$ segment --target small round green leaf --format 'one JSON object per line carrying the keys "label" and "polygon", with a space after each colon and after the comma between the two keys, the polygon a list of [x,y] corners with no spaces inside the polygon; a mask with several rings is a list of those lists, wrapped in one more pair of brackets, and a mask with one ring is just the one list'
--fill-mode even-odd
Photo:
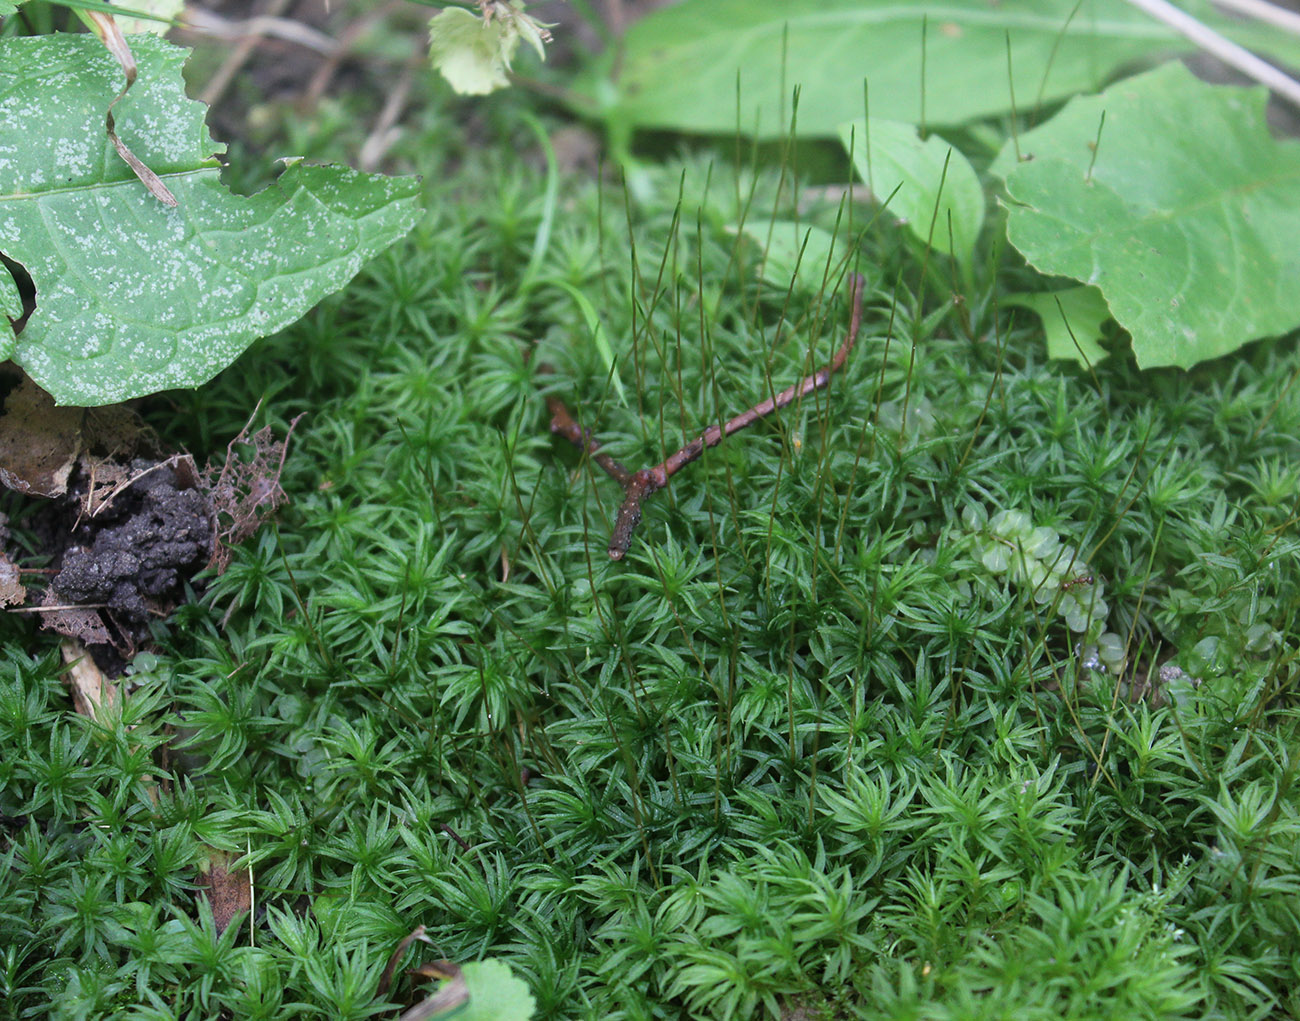
{"label": "small round green leaf", "polygon": [[1272,139],[1264,120],[1265,90],[1208,85],[1193,78],[1181,65],[1171,64],[1114,85],[1098,96],[1076,99],[1046,125],[1019,137],[1020,164],[1008,146],[992,167],[1007,179],[1009,239],[1043,273],[1067,276],[1099,289],[1117,322],[1131,334],[1136,358],[1141,367],[1172,365],[1184,367],[1231,352],[1251,339],[1284,333],[1300,325],[1300,244],[1300,143]]}

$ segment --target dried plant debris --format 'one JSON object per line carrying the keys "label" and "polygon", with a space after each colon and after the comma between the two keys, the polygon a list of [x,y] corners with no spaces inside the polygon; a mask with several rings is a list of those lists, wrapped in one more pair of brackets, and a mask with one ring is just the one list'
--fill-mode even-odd
{"label": "dried plant debris", "polygon": [[68,481],[82,448],[81,434],[84,412],[81,408],[56,407],[52,397],[29,379],[25,378],[6,396],[0,420],[0,484],[21,493],[55,498],[66,492]]}
{"label": "dried plant debris", "polygon": [[68,638],[62,643],[60,650],[64,661],[68,668],[64,674],[64,680],[71,692],[76,711],[81,715],[94,720],[101,719],[105,707],[110,707],[118,700],[118,689],[104,674],[87,653],[86,647],[75,639]]}
{"label": "dried plant debris", "polygon": [[21,582],[18,568],[4,553],[0,551],[0,608],[22,605],[26,599],[26,590]]}
{"label": "dried plant debris", "polygon": [[156,440],[134,411],[121,405],[90,409],[56,406],[53,398],[25,375],[3,400],[3,410],[0,414],[0,485],[27,495],[55,498],[65,494],[75,469],[93,473],[94,466],[108,464],[111,459],[129,458],[145,450],[156,450]]}
{"label": "dried plant debris", "polygon": [[[253,434],[247,424],[228,446],[224,463],[199,469],[190,455],[177,454],[167,458],[131,456],[143,448],[156,450],[156,441],[128,409],[93,408],[61,433],[62,446],[49,442],[48,449],[58,451],[57,472],[46,471],[38,488],[24,475],[25,492],[51,495],[26,522],[33,539],[48,585],[33,591],[20,583],[20,567],[0,551],[0,606],[38,613],[44,627],[85,644],[103,667],[115,672],[149,640],[149,621],[168,616],[185,597],[187,585],[206,567],[225,568],[233,546],[250,537],[287,498],[279,482],[290,436],[278,439],[269,425]],[[9,409],[45,407],[22,383],[10,394]],[[0,550],[5,540],[4,521],[0,521]]]}
{"label": "dried plant debris", "polygon": [[216,523],[216,530],[210,565],[222,573],[229,564],[231,549],[252,536],[287,498],[280,484],[280,478],[292,434],[302,415],[293,418],[283,440],[277,439],[270,424],[249,435],[252,418],[228,445],[226,458],[219,470],[211,464],[204,470],[203,483],[210,500]]}
{"label": "dried plant debris", "polygon": [[106,646],[113,643],[113,636],[99,610],[107,606],[84,607],[73,604],[62,603],[52,589],[47,589],[38,607],[43,627],[89,646]]}
{"label": "dried plant debris", "polygon": [[[59,608],[41,613],[46,626],[90,644],[103,644],[106,627],[121,652],[130,653],[147,635],[149,618],[168,615],[184,595],[184,583],[206,564],[211,554],[213,536],[210,506],[188,457],[153,463],[138,460],[132,463],[131,483],[119,491],[111,502],[100,503],[96,515],[79,514],[56,565],[58,569],[46,593],[47,605]],[[83,492],[75,494],[81,507],[90,486],[86,480]]]}
{"label": "dried plant debris", "polygon": [[2,551],[8,536],[8,517],[0,512],[0,608],[22,605],[26,600],[26,590],[21,582],[18,566]]}
{"label": "dried plant debris", "polygon": [[237,855],[217,849],[210,849],[207,861],[199,870],[199,896],[207,900],[211,907],[215,929],[218,934],[223,933],[235,918],[252,910],[252,877],[249,870],[230,868]]}

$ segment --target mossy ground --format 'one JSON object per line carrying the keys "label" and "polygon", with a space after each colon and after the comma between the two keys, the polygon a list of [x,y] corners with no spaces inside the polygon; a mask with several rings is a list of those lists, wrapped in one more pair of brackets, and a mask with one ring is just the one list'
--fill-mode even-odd
{"label": "mossy ground", "polygon": [[[823,363],[845,335],[846,288],[814,295],[759,282],[759,255],[728,227],[796,215],[791,173],[735,167],[728,146],[647,170],[639,199],[609,181],[564,180],[549,204],[537,166],[502,167],[502,154],[529,151],[531,134],[501,106],[492,146],[464,149],[452,170],[428,176],[429,219],[349,288],[202,389],[152,404],[150,417],[169,439],[202,452],[222,448],[260,398],[272,423],[304,413],[282,481],[293,502],[158,633],[159,654],[139,660],[122,718],[97,726],[71,714],[52,643],[9,617],[0,701],[0,1001],[12,1017],[352,1017],[393,1012],[373,989],[396,941],[423,923],[438,957],[501,957],[530,984],[542,1017],[727,1017],[802,1008],[879,1017],[1265,1017],[1300,1011],[1299,796],[1295,786],[1300,367],[1295,341],[1265,342],[1195,371],[1137,372],[1122,354],[1091,372],[1046,362],[1038,323],[997,303],[1027,278],[994,251],[956,302],[948,266],[860,207],[804,206],[798,215],[860,241],[869,297],[861,340],[832,385],[711,450],[654,499],[624,563],[604,554],[618,487],[548,432],[545,393],[559,394],[626,464],[645,465]],[[1047,594],[990,568],[987,515],[1016,510],[1080,554]],[[212,847],[241,855],[256,877],[256,920],[219,938],[194,895],[196,867]],[[1060,610],[1064,584],[1103,591],[1108,618],[1071,632]],[[623,397],[570,292],[576,287],[601,311]],[[1104,631],[1120,636],[1123,672],[1091,667],[1082,647]],[[1201,682],[1140,691],[1168,663]]]}

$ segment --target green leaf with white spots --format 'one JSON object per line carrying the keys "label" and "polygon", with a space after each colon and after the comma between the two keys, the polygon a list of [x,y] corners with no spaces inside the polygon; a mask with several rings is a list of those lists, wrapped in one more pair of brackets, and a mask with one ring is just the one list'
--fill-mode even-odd
{"label": "green leaf with white spots", "polygon": [[[16,283],[6,267],[0,264],[0,313],[10,319],[17,319],[21,316],[22,308],[21,296]],[[0,357],[11,357],[4,349],[6,329],[0,329]]]}
{"label": "green leaf with white spots", "polygon": [[185,98],[180,69],[188,52],[147,34],[131,37],[140,77],[114,110],[119,136],[166,184],[180,204],[171,210],[150,195],[105,137],[104,112],[124,81],[119,66],[96,39],[86,34],[0,39],[0,252],[27,269],[36,288],[36,308],[17,340],[13,358],[61,404],[101,405],[173,387],[197,387],[230,363],[254,340],[294,322],[321,298],[345,285],[368,260],[405,234],[419,217],[416,179],[364,175],[343,167],[290,166],[275,185],[252,197],[233,196],[221,184],[202,105]]}
{"label": "green leaf with white spots", "polygon": [[1254,338],[1283,334],[1300,326],[1300,244],[1300,143],[1273,139],[1265,121],[1266,90],[1205,85],[1176,63],[1115,84],[1098,96],[1075,99],[1048,123],[1019,137],[1020,163],[1010,143],[991,168],[1006,179],[1009,240],[1043,273],[1069,277],[1099,289],[1116,321],[1130,333],[1139,366],[1191,365],[1231,352]]}

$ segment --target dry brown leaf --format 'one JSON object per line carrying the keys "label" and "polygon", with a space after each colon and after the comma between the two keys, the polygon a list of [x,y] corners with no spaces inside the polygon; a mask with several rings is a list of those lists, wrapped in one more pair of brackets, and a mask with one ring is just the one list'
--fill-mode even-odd
{"label": "dry brown leaf", "polygon": [[106,457],[125,461],[136,455],[142,448],[156,448],[156,437],[136,411],[124,405],[118,404],[86,409],[83,433],[87,445]]}
{"label": "dry brown leaf", "polygon": [[446,979],[445,983],[431,996],[402,1013],[398,1021],[422,1021],[442,1015],[447,1015],[458,1009],[469,1000],[468,988],[460,966],[447,960],[421,965],[414,971],[426,977]]}
{"label": "dry brown leaf", "polygon": [[[21,583],[19,569],[0,548],[0,608],[20,605],[26,600],[26,589]],[[0,512],[0,547],[8,537],[7,516]]]}
{"label": "dry brown leaf", "polygon": [[[250,436],[249,429],[261,406],[260,401],[248,422],[228,445],[226,458],[219,471],[210,462],[205,471],[202,484],[209,494],[217,524],[212,558],[209,566],[215,566],[219,575],[228,566],[232,548],[251,536],[288,499],[279,482],[292,433],[303,414],[293,419],[283,440],[277,439],[270,424]],[[251,447],[251,455],[246,459],[235,454],[239,447]]]}
{"label": "dry brown leaf", "polygon": [[47,497],[61,496],[66,492],[68,479],[81,449],[81,428],[84,416],[82,408],[56,407],[51,396],[29,379],[25,378],[5,399],[3,413],[0,417],[0,484],[22,493]]}
{"label": "dry brown leaf", "polygon": [[46,590],[39,612],[43,627],[85,644],[92,645],[106,644],[112,642],[112,637],[97,609],[58,603],[57,597],[52,590]]}
{"label": "dry brown leaf", "polygon": [[426,934],[426,929],[424,925],[418,925],[414,930],[401,940],[391,956],[380,979],[377,990],[377,996],[384,996],[391,986],[392,978],[398,965],[409,946],[417,940],[427,943],[433,943]]}
{"label": "dry brown leaf", "polygon": [[111,502],[112,498],[128,484],[131,477],[131,469],[112,460],[91,457],[84,455],[79,460],[79,467],[86,480],[86,490],[79,513],[79,518],[83,516],[94,517]]}
{"label": "dry brown leaf", "polygon": [[200,886],[211,907],[217,933],[223,933],[237,915],[252,911],[252,874],[248,869],[231,870],[229,866],[236,856],[228,852],[215,849],[209,849],[207,868],[200,868]]}
{"label": "dry brown leaf", "polygon": [[18,567],[4,553],[0,551],[0,608],[20,605],[26,600],[26,589],[21,583]]}
{"label": "dry brown leaf", "polygon": [[18,567],[4,553],[0,551],[0,607],[17,606],[22,604],[26,598],[26,589],[21,583]]}

